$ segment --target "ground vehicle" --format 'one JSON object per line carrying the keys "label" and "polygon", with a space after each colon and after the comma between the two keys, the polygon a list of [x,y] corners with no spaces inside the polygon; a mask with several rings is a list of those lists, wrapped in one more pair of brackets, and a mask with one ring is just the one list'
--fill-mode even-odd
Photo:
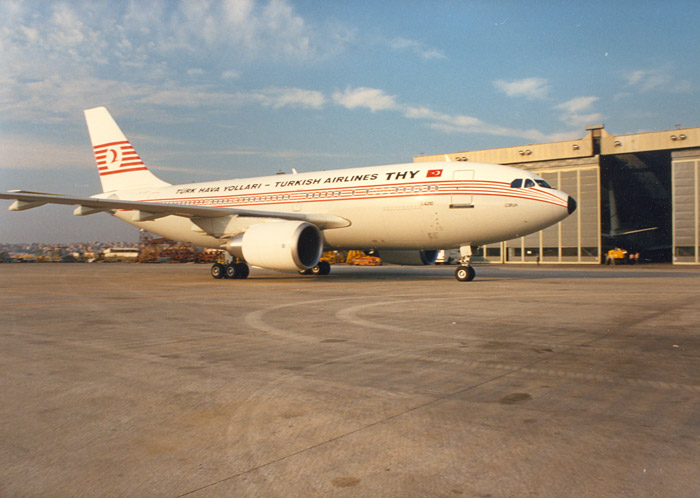
{"label": "ground vehicle", "polygon": [[624,249],[617,247],[610,250],[606,253],[606,264],[611,265],[609,264],[615,265],[619,263],[625,263],[627,259],[628,252]]}

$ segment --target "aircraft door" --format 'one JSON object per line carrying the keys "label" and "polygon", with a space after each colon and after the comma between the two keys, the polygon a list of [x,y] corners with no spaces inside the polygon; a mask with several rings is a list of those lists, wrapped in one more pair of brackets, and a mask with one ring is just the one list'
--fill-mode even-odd
{"label": "aircraft door", "polygon": [[474,208],[471,182],[474,178],[474,170],[458,170],[453,172],[453,192],[450,203],[450,208]]}

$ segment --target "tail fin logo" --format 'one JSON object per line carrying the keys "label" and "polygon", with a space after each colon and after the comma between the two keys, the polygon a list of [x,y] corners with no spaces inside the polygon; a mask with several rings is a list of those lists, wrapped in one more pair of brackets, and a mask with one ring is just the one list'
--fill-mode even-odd
{"label": "tail fin logo", "polygon": [[107,170],[113,170],[118,169],[121,164],[121,159],[122,155],[121,152],[121,148],[107,148],[105,154],[106,166]]}
{"label": "tail fin logo", "polygon": [[128,141],[120,141],[94,146],[94,152],[100,176],[137,171],[146,170],[146,167],[132,146]]}

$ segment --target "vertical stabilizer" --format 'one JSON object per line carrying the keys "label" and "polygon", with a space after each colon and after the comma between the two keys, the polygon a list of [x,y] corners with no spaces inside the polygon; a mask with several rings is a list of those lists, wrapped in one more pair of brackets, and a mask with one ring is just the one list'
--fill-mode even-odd
{"label": "vertical stabilizer", "polygon": [[102,186],[104,192],[108,192],[143,187],[157,187],[170,185],[159,179],[148,170],[139,156],[118,126],[106,108],[102,107],[84,110],[85,117]]}

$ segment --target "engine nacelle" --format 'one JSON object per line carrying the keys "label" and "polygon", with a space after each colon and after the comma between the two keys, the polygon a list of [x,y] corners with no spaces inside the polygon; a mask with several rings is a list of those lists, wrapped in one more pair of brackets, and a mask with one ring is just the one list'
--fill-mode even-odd
{"label": "engine nacelle", "polygon": [[226,246],[226,250],[232,255],[243,258],[249,265],[278,270],[304,270],[309,269],[317,265],[321,257],[323,248],[323,240],[320,230],[314,225],[308,222],[292,221],[275,221],[266,223],[259,223],[251,226],[240,236],[234,238]]}
{"label": "engine nacelle", "polygon": [[383,262],[391,263],[392,264],[417,266],[424,265],[431,265],[435,263],[438,254],[438,250],[380,250],[379,255]]}

